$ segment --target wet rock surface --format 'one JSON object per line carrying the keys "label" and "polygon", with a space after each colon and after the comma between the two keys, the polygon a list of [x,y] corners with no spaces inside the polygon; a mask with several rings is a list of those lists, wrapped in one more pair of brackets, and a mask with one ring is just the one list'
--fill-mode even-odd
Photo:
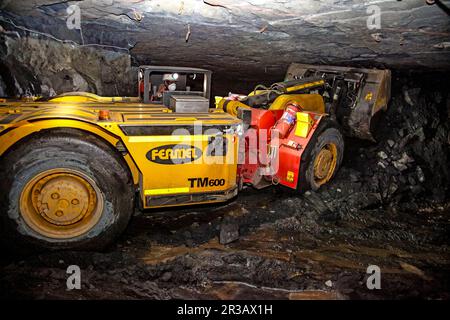
{"label": "wet rock surface", "polygon": [[57,42],[51,39],[40,40],[32,37],[24,37],[18,38],[0,34],[0,97],[9,97],[35,95],[40,95],[47,97],[67,92],[78,91],[86,91],[106,96],[136,95],[137,70],[132,73],[131,60],[129,53],[117,52],[98,48],[74,46],[70,44]]}
{"label": "wet rock surface", "polygon": [[[95,0],[73,1],[49,0],[6,0],[0,3],[0,24],[7,34],[31,35],[44,39],[52,37],[76,45],[89,45],[104,46],[124,52],[129,52],[142,64],[201,66],[212,70],[234,83],[236,78],[278,80],[283,77],[286,67],[292,62],[373,66],[382,65],[392,68],[450,68],[450,58],[448,11],[450,0],[440,0],[442,6],[426,4],[424,0],[395,1],[355,0],[336,1],[290,0],[150,0]],[[67,23],[73,20],[74,16],[67,13],[70,5],[77,5],[80,11],[80,28],[68,28]]]}
{"label": "wet rock surface", "polygon": [[[262,298],[291,299],[395,299],[411,298],[450,299],[450,278],[449,228],[450,224],[449,177],[449,95],[443,78],[421,76],[410,81],[403,77],[394,77],[392,100],[386,113],[379,121],[378,143],[347,140],[343,166],[333,181],[316,192],[308,192],[302,196],[277,187],[260,190],[245,188],[235,200],[223,205],[140,213],[135,217],[118,243],[104,252],[57,252],[4,258],[1,268],[0,287],[2,298],[146,299],[193,298],[243,299]],[[73,264],[81,267],[81,290],[66,290],[67,267]],[[366,270],[372,264],[381,269],[381,290],[369,290],[366,285],[369,275]]]}

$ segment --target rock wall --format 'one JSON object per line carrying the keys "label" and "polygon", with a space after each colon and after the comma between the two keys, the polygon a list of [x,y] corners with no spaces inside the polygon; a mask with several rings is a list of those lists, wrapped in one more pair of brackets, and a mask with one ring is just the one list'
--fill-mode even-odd
{"label": "rock wall", "polygon": [[[217,75],[245,81],[279,80],[291,62],[356,66],[441,70],[450,68],[450,18],[450,0],[443,0],[428,6],[425,0],[320,0],[134,0],[94,0],[72,1],[50,0],[6,0],[0,3],[0,24],[6,31],[27,34],[39,32],[72,43],[120,47],[130,51],[140,64],[174,65],[203,67],[214,71]],[[67,22],[71,21],[67,10],[74,5],[79,9],[79,28],[68,28]]]}
{"label": "rock wall", "polygon": [[13,37],[2,35],[0,39],[0,96],[17,96],[31,94],[53,95],[65,92],[76,91],[87,91],[103,95],[136,95],[135,88],[135,73],[131,65],[131,59],[128,53],[110,51],[98,48],[86,47],[63,43],[53,40],[40,39],[29,37]]}
{"label": "rock wall", "polygon": [[378,128],[377,144],[359,149],[359,158],[365,168],[359,171],[363,173],[357,180],[362,181],[372,188],[371,192],[378,192],[383,203],[401,203],[404,208],[411,207],[416,209],[418,199],[433,199],[443,202],[448,201],[450,191],[449,187],[450,175],[449,165],[450,149],[450,96],[445,84],[449,81],[448,75],[436,73],[431,75],[398,75],[393,77],[393,95],[387,111],[380,122]]}

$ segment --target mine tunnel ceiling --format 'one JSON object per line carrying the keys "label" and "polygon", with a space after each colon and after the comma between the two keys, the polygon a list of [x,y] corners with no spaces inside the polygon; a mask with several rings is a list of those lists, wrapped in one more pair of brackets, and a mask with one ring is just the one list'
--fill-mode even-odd
{"label": "mine tunnel ceiling", "polygon": [[[155,0],[151,1],[109,0],[64,1],[58,0],[7,0],[1,2],[1,24],[5,32],[11,33],[17,31],[21,34],[34,30],[40,32],[40,37],[51,37],[80,44],[98,44],[117,47],[113,50],[129,50],[136,64],[151,64],[196,66],[209,68],[223,75],[251,79],[281,77],[291,61],[311,63],[372,66],[385,66],[393,68],[403,68],[450,69],[450,19],[446,8],[450,7],[450,1],[444,0],[429,6],[425,0],[358,0],[327,0],[323,1],[309,0],[286,1],[282,0]],[[81,15],[81,29],[70,29],[66,26],[68,15],[67,8],[71,5],[78,5]],[[381,29],[371,29],[367,27],[368,19],[375,27],[377,20],[373,15],[379,7],[381,14]]]}

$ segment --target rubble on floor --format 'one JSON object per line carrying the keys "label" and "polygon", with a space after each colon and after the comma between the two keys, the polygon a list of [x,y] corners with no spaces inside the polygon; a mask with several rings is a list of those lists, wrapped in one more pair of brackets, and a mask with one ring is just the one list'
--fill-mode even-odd
{"label": "rubble on floor", "polygon": [[[139,299],[202,298],[363,299],[414,298],[449,299],[450,277],[449,229],[450,223],[449,178],[449,121],[450,97],[443,84],[433,89],[436,83],[411,84],[396,78],[393,98],[385,115],[381,120],[376,143],[353,140],[347,141],[343,166],[333,181],[316,192],[310,191],[301,196],[276,187],[260,190],[245,188],[236,200],[224,205],[173,210],[154,214],[142,214],[134,218],[126,233],[116,245],[102,253],[68,252],[41,253],[30,257],[15,258],[4,263],[0,279],[1,297],[102,299],[109,298]],[[75,263],[82,268],[82,290],[66,291],[66,267]],[[382,273],[382,290],[369,290],[366,285],[369,265],[379,266]]]}

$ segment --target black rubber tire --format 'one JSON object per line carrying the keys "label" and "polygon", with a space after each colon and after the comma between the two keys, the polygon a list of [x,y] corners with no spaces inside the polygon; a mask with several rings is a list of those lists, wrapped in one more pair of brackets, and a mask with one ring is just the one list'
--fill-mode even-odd
{"label": "black rubber tire", "polygon": [[[67,128],[59,128],[39,132],[20,141],[4,155],[0,159],[0,222],[2,226],[2,242],[8,246],[12,245],[20,249],[52,249],[100,250],[116,239],[126,227],[133,212],[135,195],[132,178],[126,163],[119,153],[108,143],[95,135],[79,130]],[[81,171],[92,179],[97,185],[103,197],[103,211],[98,222],[86,233],[70,239],[63,240],[46,237],[33,230],[26,224],[21,215],[19,205],[20,195],[27,182],[39,173],[55,168],[66,168]]]}
{"label": "black rubber tire", "polygon": [[329,143],[334,143],[337,148],[337,156],[336,167],[330,181],[339,169],[342,162],[344,150],[344,139],[338,124],[330,119],[326,118],[321,120],[319,126],[307,146],[307,147],[303,153],[300,165],[299,178],[297,186],[297,191],[303,193],[309,190],[317,191],[320,187],[315,183],[313,169],[316,157],[322,148]]}

